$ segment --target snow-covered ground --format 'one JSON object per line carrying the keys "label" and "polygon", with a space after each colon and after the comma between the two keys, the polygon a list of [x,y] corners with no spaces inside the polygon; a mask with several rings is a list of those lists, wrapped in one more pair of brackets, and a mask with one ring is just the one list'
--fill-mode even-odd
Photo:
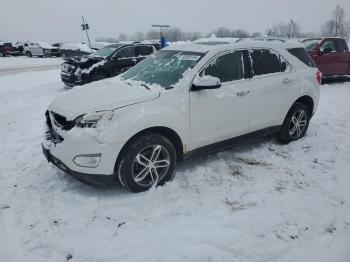
{"label": "snow-covered ground", "polygon": [[313,119],[306,137],[297,142],[282,146],[273,139],[265,139],[259,143],[208,156],[179,166],[174,180],[162,187],[141,194],[132,194],[119,187],[95,188],[82,184],[48,164],[42,155],[40,145],[46,107],[56,95],[65,91],[59,77],[59,69],[0,76],[0,260],[25,262],[67,261],[91,262],[104,261],[162,261],[259,262],[266,261],[349,262],[350,256],[350,83],[323,85],[319,110]]}
{"label": "snow-covered ground", "polygon": [[17,57],[1,57],[0,60],[0,76],[27,71],[38,71],[50,69],[58,68],[62,62],[62,58],[46,58],[30,57],[21,56]]}

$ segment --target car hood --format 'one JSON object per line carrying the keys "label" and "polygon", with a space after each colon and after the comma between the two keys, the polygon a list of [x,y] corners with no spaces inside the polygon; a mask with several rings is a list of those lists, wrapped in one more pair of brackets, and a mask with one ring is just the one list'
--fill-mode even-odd
{"label": "car hood", "polygon": [[49,110],[64,116],[69,120],[73,120],[77,117],[83,114],[98,111],[115,109],[155,99],[159,97],[160,93],[159,91],[149,90],[142,86],[141,85],[133,84],[132,85],[120,80],[118,76],[115,78],[107,79],[89,84],[69,91],[53,100],[49,107]]}
{"label": "car hood", "polygon": [[102,61],[106,61],[104,58],[100,57],[96,57],[88,55],[84,55],[86,56],[80,56],[71,57],[64,59],[65,63],[71,64],[79,67],[83,69],[88,68],[94,64],[98,63]]}

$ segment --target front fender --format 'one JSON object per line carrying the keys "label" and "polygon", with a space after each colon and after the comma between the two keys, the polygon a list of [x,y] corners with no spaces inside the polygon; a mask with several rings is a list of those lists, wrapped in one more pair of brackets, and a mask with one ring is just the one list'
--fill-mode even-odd
{"label": "front fender", "polygon": [[186,93],[174,93],[172,94],[162,95],[157,99],[121,108],[116,110],[112,119],[108,125],[101,127],[95,138],[102,143],[125,143],[136,134],[146,129],[154,127],[165,127],[172,130],[178,134],[185,148],[190,142],[190,132],[189,113],[188,94],[186,98]]}

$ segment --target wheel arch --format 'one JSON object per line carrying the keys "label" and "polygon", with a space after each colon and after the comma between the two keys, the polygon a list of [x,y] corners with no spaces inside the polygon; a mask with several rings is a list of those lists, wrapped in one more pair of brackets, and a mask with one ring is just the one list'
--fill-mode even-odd
{"label": "wheel arch", "polygon": [[309,108],[311,114],[313,113],[314,107],[314,102],[312,98],[313,97],[311,97],[307,95],[306,95],[304,96],[303,96],[297,99],[293,104],[294,105],[296,103],[301,103],[305,105]]}
{"label": "wheel arch", "polygon": [[156,126],[154,127],[147,128],[145,129],[140,131],[131,137],[124,145],[119,153],[117,158],[116,161],[114,170],[117,171],[119,164],[122,158],[123,154],[128,148],[131,143],[138,137],[142,135],[150,134],[152,133],[159,134],[169,139],[170,141],[174,146],[176,151],[177,158],[178,162],[183,160],[183,143],[180,136],[179,136],[177,132],[170,128],[162,126]]}
{"label": "wheel arch", "polygon": [[311,96],[307,95],[305,95],[300,97],[292,103],[290,107],[286,113],[283,119],[283,121],[285,120],[295,104],[297,103],[301,103],[305,105],[309,108],[311,116],[312,116],[314,108],[314,101]]}
{"label": "wheel arch", "polygon": [[107,69],[103,66],[99,66],[95,68],[89,72],[89,76],[91,79],[94,75],[99,73],[105,75],[105,77],[109,77],[111,76]]}

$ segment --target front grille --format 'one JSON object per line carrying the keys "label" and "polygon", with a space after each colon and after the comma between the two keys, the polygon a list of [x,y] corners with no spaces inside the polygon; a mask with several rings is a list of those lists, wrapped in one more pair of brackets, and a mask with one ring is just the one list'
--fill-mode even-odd
{"label": "front grille", "polygon": [[62,71],[68,73],[72,73],[76,68],[75,66],[67,63],[63,63],[62,66]]}
{"label": "front grille", "polygon": [[64,139],[54,130],[51,120],[49,111],[46,111],[45,115],[46,117],[46,123],[48,128],[45,135],[46,136],[46,140],[50,141],[55,144],[62,143]]}

